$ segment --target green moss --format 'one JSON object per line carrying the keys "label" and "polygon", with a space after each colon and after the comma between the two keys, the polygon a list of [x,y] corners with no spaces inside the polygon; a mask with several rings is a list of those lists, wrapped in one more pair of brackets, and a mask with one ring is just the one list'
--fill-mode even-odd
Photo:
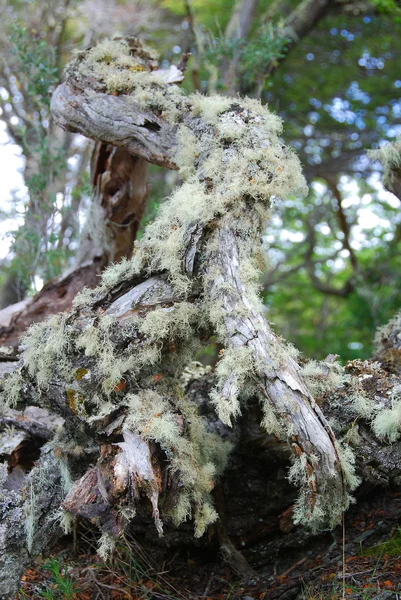
{"label": "green moss", "polygon": [[76,381],[82,381],[84,378],[88,373],[88,369],[83,368],[79,368],[76,372]]}
{"label": "green moss", "polygon": [[400,526],[391,538],[379,544],[369,547],[371,548],[364,549],[364,555],[371,556],[388,556],[399,557],[401,554],[401,530]]}
{"label": "green moss", "polygon": [[68,404],[74,414],[84,417],[87,417],[87,413],[85,407],[85,396],[80,392],[71,388],[67,388],[66,392]]}

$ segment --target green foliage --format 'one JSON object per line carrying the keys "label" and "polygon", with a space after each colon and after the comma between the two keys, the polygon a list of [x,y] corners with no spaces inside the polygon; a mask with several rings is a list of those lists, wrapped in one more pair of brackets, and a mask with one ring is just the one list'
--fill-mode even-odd
{"label": "green foliage", "polygon": [[49,109],[52,88],[57,84],[59,70],[56,59],[54,48],[50,47],[39,35],[33,32],[28,32],[26,27],[18,23],[13,23],[10,27],[10,35],[11,49],[17,60],[16,66],[21,83],[26,87],[28,97],[32,104],[41,109],[45,107]]}
{"label": "green foliage", "polygon": [[376,7],[378,11],[382,13],[391,15],[397,22],[401,22],[401,9],[398,3],[394,0],[370,0],[371,4]]}
{"label": "green foliage", "polygon": [[280,30],[275,28],[270,24],[267,25],[263,24],[257,31],[251,39],[247,38],[228,38],[223,35],[219,37],[209,36],[203,57],[206,62],[215,65],[219,70],[225,61],[230,61],[235,57],[239,61],[240,69],[243,81],[243,86],[247,87],[256,81],[264,81],[266,74],[265,69],[267,64],[271,63],[275,64],[286,55],[286,47],[289,40],[280,34]]}
{"label": "green foliage", "polygon": [[68,572],[67,566],[64,566],[59,558],[52,557],[43,565],[43,569],[49,573],[49,582],[44,590],[39,590],[39,597],[49,600],[74,600],[79,592],[79,587]]}
{"label": "green foliage", "polygon": [[379,544],[372,546],[366,550],[364,550],[364,554],[368,556],[390,556],[398,557],[401,553],[401,529],[399,526],[397,530],[392,537],[385,541]]}
{"label": "green foliage", "polygon": [[34,276],[38,275],[46,281],[55,277],[62,271],[70,254],[59,242],[54,216],[59,212],[56,189],[53,182],[63,179],[67,168],[65,151],[51,140],[48,122],[50,115],[50,102],[51,92],[58,80],[59,67],[54,50],[33,30],[29,31],[20,23],[16,21],[10,25],[9,40],[19,87],[24,92],[24,120],[17,125],[18,139],[27,162],[25,182],[28,190],[28,198],[25,208],[25,219],[23,224],[11,234],[14,238],[11,246],[12,260],[5,270],[18,279],[19,288],[25,292],[30,289],[35,289]]}

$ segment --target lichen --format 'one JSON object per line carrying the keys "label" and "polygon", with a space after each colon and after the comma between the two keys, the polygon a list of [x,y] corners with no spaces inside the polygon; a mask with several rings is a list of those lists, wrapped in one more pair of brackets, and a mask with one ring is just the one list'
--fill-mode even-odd
{"label": "lichen", "polygon": [[401,312],[398,312],[387,324],[377,329],[375,337],[376,357],[384,366],[388,370],[397,374],[401,374]]}
{"label": "lichen", "polygon": [[383,409],[378,412],[373,419],[372,424],[372,428],[376,436],[380,438],[387,438],[389,442],[393,443],[399,440],[401,436],[401,386],[396,386],[393,391],[391,399],[391,408],[387,409]]}
{"label": "lichen", "polygon": [[230,425],[232,424],[232,419],[240,415],[241,411],[238,394],[239,390],[243,387],[247,379],[251,377],[254,372],[254,361],[252,351],[247,347],[241,347],[237,348],[228,348],[222,351],[221,359],[219,361],[216,368],[217,382],[215,389],[211,392],[210,396],[220,420],[224,423]]}
{"label": "lichen", "polygon": [[384,185],[390,187],[397,176],[397,171],[399,172],[401,168],[401,138],[399,138],[394,142],[383,145],[380,149],[368,151],[368,156],[373,160],[378,160],[382,163],[383,169],[383,181]]}
{"label": "lichen", "polygon": [[[135,246],[133,256],[105,270],[96,290],[83,290],[74,301],[73,320],[78,316],[78,326],[70,326],[69,315],[55,317],[30,329],[25,337],[24,368],[39,390],[47,390],[55,376],[63,382],[74,417],[88,424],[100,427],[101,420],[118,410],[126,416],[122,427],[158,445],[164,453],[169,468],[178,481],[177,501],[169,516],[177,524],[193,517],[197,537],[217,518],[210,494],[227,461],[230,445],[217,435],[207,431],[194,404],[185,397],[185,388],[180,384],[183,371],[191,361],[203,337],[214,333],[222,350],[216,369],[216,382],[211,399],[221,420],[228,425],[240,414],[243,395],[256,392],[255,381],[265,365],[257,364],[251,345],[233,343],[233,338],[242,332],[228,333],[225,321],[228,297],[232,301],[234,314],[246,317],[251,309],[262,315],[258,281],[261,263],[260,240],[273,201],[293,193],[302,194],[306,189],[298,157],[280,140],[282,121],[257,100],[216,96],[209,98],[197,94],[186,96],[176,85],[166,85],[162,73],[152,72],[150,53],[132,50],[125,40],[107,40],[79,55],[70,70],[75,76],[95,81],[96,90],[115,95],[125,94],[132,108],[156,110],[158,118],[174,124],[177,135],[176,164],[184,181],[161,206],[158,215]],[[121,322],[107,316],[94,306],[118,293],[127,280],[140,281],[152,274],[162,274],[172,286],[176,301],[138,309],[134,315]],[[231,215],[238,247],[238,273],[246,293],[246,301],[234,286],[224,281],[219,266],[212,267],[219,246],[218,231]],[[307,509],[308,471],[302,457],[291,469],[290,478],[303,488],[296,510],[296,518],[318,525],[326,512],[325,502],[330,496],[332,482],[321,490],[313,508]],[[342,382],[341,368],[335,364],[319,364],[312,361],[303,368],[303,376],[318,395]],[[288,440],[292,433],[265,395],[261,399],[263,415],[262,427]],[[287,357],[296,358],[296,350],[279,341],[266,351],[275,375]],[[196,265],[192,271],[187,268],[187,251],[192,242],[196,247]],[[104,557],[111,552],[112,539],[104,533],[99,551]],[[9,390],[10,401],[16,402],[15,379]],[[328,509],[333,521],[343,503],[341,498],[336,509]],[[211,299],[207,293],[213,283],[215,296]],[[65,490],[69,485],[67,469],[64,475]],[[257,332],[262,326],[260,319],[255,326]],[[348,474],[349,484],[355,483]]]}
{"label": "lichen", "polygon": [[25,504],[25,527],[27,546],[28,552],[32,551],[33,544],[36,531],[37,511],[36,506],[36,495],[34,489],[33,483],[31,483],[29,489],[29,496]]}
{"label": "lichen", "polygon": [[355,456],[348,443],[337,441],[336,448],[340,463],[342,476],[345,486],[341,492],[336,483],[335,473],[320,484],[320,489],[311,498],[309,488],[316,489],[316,482],[313,466],[318,462],[318,458],[313,455],[307,457],[305,453],[294,459],[292,466],[289,471],[288,478],[290,482],[300,487],[301,491],[295,503],[293,518],[295,524],[300,524],[308,526],[314,532],[318,531],[323,521],[330,527],[334,527],[341,519],[343,513],[353,501],[349,493],[356,489],[362,481],[355,475]]}
{"label": "lichen", "polygon": [[73,520],[73,515],[67,511],[60,509],[60,510],[57,516],[60,523],[60,525],[65,535],[67,535],[72,532],[72,527],[74,519]]}
{"label": "lichen", "polygon": [[347,380],[347,376],[344,372],[342,365],[335,361],[323,361],[309,360],[302,367],[301,372],[313,396],[322,396],[325,392],[339,388]]}
{"label": "lichen", "polygon": [[57,374],[64,379],[70,380],[72,375],[72,364],[69,357],[70,343],[70,336],[67,321],[67,315],[61,314],[52,316],[42,323],[33,324],[27,331],[23,337],[21,343],[24,348],[23,359],[23,363],[30,376],[35,379],[38,387],[45,390],[49,388],[51,382]]}
{"label": "lichen", "polygon": [[[169,461],[171,470],[178,474],[180,482],[180,498],[170,515],[174,523],[178,525],[192,515],[195,523],[195,536],[201,536],[207,526],[216,520],[217,514],[213,508],[210,493],[214,486],[217,470],[223,472],[230,448],[229,443],[206,431],[197,414],[196,408],[187,401],[180,403],[175,407],[163,397],[150,389],[127,397],[129,411],[123,427],[138,434],[145,439],[157,442],[164,451]],[[187,417],[189,428],[189,435],[182,429],[182,421],[179,410]]]}
{"label": "lichen", "polygon": [[21,392],[24,385],[24,379],[20,369],[17,369],[10,374],[7,374],[2,381],[2,388],[0,398],[0,414],[3,414],[9,407],[14,408],[16,407],[21,397]]}
{"label": "lichen", "polygon": [[100,538],[98,547],[97,552],[101,559],[105,562],[109,560],[115,548],[116,544],[116,538],[111,535],[107,533],[103,532]]}

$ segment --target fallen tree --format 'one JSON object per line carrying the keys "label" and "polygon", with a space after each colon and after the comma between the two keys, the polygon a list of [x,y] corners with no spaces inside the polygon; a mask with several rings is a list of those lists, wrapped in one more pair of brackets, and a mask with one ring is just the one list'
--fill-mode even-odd
{"label": "fallen tree", "polygon": [[[133,40],[104,41],[76,57],[52,100],[53,116],[61,126],[123,149],[143,160],[180,170],[184,183],[166,201],[136,247],[133,257],[106,269],[97,288],[77,294],[72,310],[32,326],[24,338],[20,363],[7,362],[2,386],[3,430],[25,432],[18,444],[37,439],[38,461],[17,478],[10,463],[18,463],[16,447],[11,443],[1,454],[14,458],[2,470],[0,549],[0,595],[9,597],[31,557],[49,546],[78,515],[95,521],[102,532],[100,555],[111,553],[114,539],[132,522],[150,538],[163,535],[171,543],[187,543],[215,525],[225,557],[240,574],[250,571],[230,538],[249,535],[256,518],[265,522],[260,535],[273,531],[291,532],[298,523],[313,531],[335,525],[350,502],[350,493],[362,482],[372,486],[398,480],[400,460],[400,378],[374,362],[353,361],[344,370],[331,355],[323,363],[301,361],[297,351],[278,337],[265,319],[256,281],[261,265],[261,240],[273,200],[306,189],[298,158],[280,141],[281,122],[256,100],[185,94],[174,84],[183,78],[178,69],[154,70],[152,53]],[[220,344],[219,360],[212,374],[193,360],[212,339]],[[288,476],[279,475],[282,465],[290,465]],[[151,507],[153,525],[145,508]]]}

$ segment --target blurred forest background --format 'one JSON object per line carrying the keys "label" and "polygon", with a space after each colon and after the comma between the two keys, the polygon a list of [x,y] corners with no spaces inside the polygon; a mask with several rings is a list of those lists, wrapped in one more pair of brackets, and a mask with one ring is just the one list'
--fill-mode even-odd
{"label": "blurred forest background", "polygon": [[[322,358],[329,353],[339,354],[342,360],[371,356],[374,331],[401,307],[401,201],[381,186],[381,165],[367,157],[366,151],[395,140],[401,131],[401,6],[394,0],[330,1],[320,18],[300,14],[300,0],[12,0],[0,0],[2,18],[0,26],[0,161],[2,176],[0,195],[0,309],[23,299],[71,266],[92,198],[89,170],[92,143],[81,136],[61,131],[52,122],[49,110],[51,95],[73,50],[85,48],[103,36],[137,35],[159,51],[161,67],[180,63],[186,52],[191,52],[183,85],[189,92],[198,89],[201,93],[244,94],[259,98],[284,119],[283,139],[300,154],[310,189],[307,199],[287,198],[278,204],[265,231],[266,265],[261,283],[268,317],[280,334],[301,349],[306,357]],[[151,166],[151,189],[143,224],[152,219],[164,197],[178,184],[179,174]],[[20,179],[12,174],[19,167]]]}

